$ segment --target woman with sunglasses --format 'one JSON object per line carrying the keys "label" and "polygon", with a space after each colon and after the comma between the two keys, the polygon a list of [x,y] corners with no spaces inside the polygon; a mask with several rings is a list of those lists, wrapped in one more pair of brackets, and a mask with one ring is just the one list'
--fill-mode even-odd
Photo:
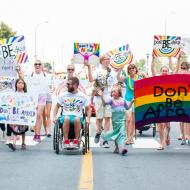
{"label": "woman with sunglasses", "polygon": [[[122,68],[119,69],[117,75],[117,80],[120,81],[124,82],[126,87],[125,100],[126,100],[128,104],[134,99],[134,81],[141,79],[141,77],[138,73],[138,69],[137,68],[134,64],[130,64],[127,68],[127,74],[129,75],[125,76],[127,77],[121,76]],[[127,135],[127,139],[126,143],[127,145],[132,144],[134,143],[133,139],[135,131],[135,126],[134,109],[134,105],[128,110],[127,111],[127,120],[126,125],[127,123],[126,129]]]}
{"label": "woman with sunglasses", "polygon": [[[186,144],[190,146],[190,123],[180,122],[180,127],[181,137],[177,139],[182,140],[180,145],[186,145]],[[183,74],[190,74],[189,70],[190,66],[190,63],[186,61],[182,61],[181,63],[181,58],[184,54],[185,53],[181,52],[179,58],[178,56],[178,61],[176,67],[176,73]]]}
{"label": "woman with sunglasses", "polygon": [[37,112],[36,123],[34,127],[34,130],[35,134],[33,138],[34,141],[40,142],[41,140],[40,131],[41,133],[41,127],[43,119],[42,120],[44,110],[46,105],[47,95],[49,88],[50,80],[48,76],[43,72],[43,66],[40,60],[36,60],[34,64],[34,72],[28,77],[27,78],[28,89],[30,93],[35,93],[35,95],[38,94],[38,99]]}

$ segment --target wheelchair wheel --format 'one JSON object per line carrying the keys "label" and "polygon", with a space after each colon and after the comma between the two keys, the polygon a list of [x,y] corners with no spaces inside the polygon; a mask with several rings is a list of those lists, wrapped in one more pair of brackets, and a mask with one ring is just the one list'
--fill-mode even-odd
{"label": "wheelchair wheel", "polygon": [[57,120],[57,123],[55,125],[55,139],[54,137],[55,141],[54,145],[55,143],[54,147],[55,145],[55,150],[56,154],[59,154],[59,148],[60,134],[59,123]]}
{"label": "wheelchair wheel", "polygon": [[53,139],[53,150],[57,149],[56,148],[56,125],[54,125]]}

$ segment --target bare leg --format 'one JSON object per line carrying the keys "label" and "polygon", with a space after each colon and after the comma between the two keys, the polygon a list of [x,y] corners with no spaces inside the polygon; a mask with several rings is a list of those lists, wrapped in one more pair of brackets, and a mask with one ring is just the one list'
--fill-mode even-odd
{"label": "bare leg", "polygon": [[110,117],[105,117],[105,121],[104,130],[106,132],[110,130],[110,123],[111,125],[110,120],[111,120]]}
{"label": "bare leg", "polygon": [[80,118],[76,117],[74,120],[74,129],[75,135],[75,139],[79,139],[80,135],[81,125]]}
{"label": "bare leg", "polygon": [[46,106],[46,134],[50,134],[51,121],[51,117],[50,116],[52,104],[50,103],[49,102]]}
{"label": "bare leg", "polygon": [[96,119],[96,133],[101,134],[102,130],[101,129],[103,121],[103,119]]}
{"label": "bare leg", "polygon": [[25,134],[26,133],[22,134],[22,144],[25,144]]}
{"label": "bare leg", "polygon": [[132,143],[133,141],[134,134],[135,132],[135,123],[134,116],[134,112],[132,112],[131,119],[131,126],[130,137]]}
{"label": "bare leg", "polygon": [[116,142],[117,141],[113,141],[115,142],[115,147],[114,153],[118,154],[119,152],[119,147],[117,143]]}
{"label": "bare leg", "polygon": [[158,125],[159,129],[160,143],[160,148],[162,148],[163,150],[164,146],[164,124],[163,123],[159,123]]}
{"label": "bare leg", "polygon": [[37,111],[37,115],[35,129],[35,134],[40,135],[41,128],[42,122],[42,114],[45,107],[44,105],[38,105]]}
{"label": "bare leg", "polygon": [[43,111],[42,118],[43,116],[43,124],[45,132],[46,135],[47,133],[47,127],[46,114],[46,106]]}
{"label": "bare leg", "polygon": [[64,122],[62,128],[63,130],[64,140],[68,140],[68,136],[70,127],[70,121],[69,117],[64,117]]}
{"label": "bare leg", "polygon": [[132,112],[131,111],[127,111],[127,115],[126,128],[127,138],[127,142],[125,143],[130,144],[131,140],[131,135],[130,137],[131,132],[132,120]]}

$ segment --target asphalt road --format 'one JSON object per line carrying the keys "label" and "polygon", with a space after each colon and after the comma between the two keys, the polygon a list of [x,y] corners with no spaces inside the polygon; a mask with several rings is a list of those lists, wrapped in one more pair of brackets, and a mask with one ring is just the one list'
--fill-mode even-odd
{"label": "asphalt road", "polygon": [[[186,145],[182,146],[177,139],[179,135],[179,126],[173,122],[171,130],[171,145],[167,147],[164,151],[158,151],[155,147],[159,144],[158,133],[154,139],[152,136],[152,128],[145,132],[144,131],[142,136],[137,136],[136,144],[128,146],[129,151],[127,156],[113,154],[113,145],[111,142],[111,148],[106,149],[92,143],[91,152],[83,157],[81,151],[75,152],[62,152],[58,155],[55,154],[52,147],[52,142],[53,138],[46,138],[39,144],[31,146],[27,146],[27,150],[23,151],[17,147],[17,151],[13,152],[2,142],[0,142],[0,190],[75,190],[82,189],[105,190],[120,190],[124,189],[135,190],[185,190],[189,188],[190,170],[190,166],[189,162],[190,154],[190,147]],[[91,125],[92,136],[95,135],[94,124]]]}

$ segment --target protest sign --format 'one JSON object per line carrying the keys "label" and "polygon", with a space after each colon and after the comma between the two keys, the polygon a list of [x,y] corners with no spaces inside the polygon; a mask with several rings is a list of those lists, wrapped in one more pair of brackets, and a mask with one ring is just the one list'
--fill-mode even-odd
{"label": "protest sign", "polygon": [[73,60],[74,64],[83,64],[85,59],[86,60],[91,64],[96,65],[99,63],[99,55],[100,45],[96,43],[74,43],[74,58]]}
{"label": "protest sign", "polygon": [[33,95],[25,93],[17,93],[14,92],[10,93],[0,93],[0,123],[16,124],[21,125],[35,125],[36,117],[36,110],[37,100]]}
{"label": "protest sign", "polygon": [[179,54],[180,50],[180,47],[181,37],[177,36],[161,36],[155,35],[154,37],[154,41],[153,54],[157,57],[175,57]]}
{"label": "protest sign", "polygon": [[135,122],[136,128],[140,128],[145,125],[153,123],[169,122],[172,121],[190,122],[190,75],[186,74],[178,74],[174,75],[166,75],[158,76],[147,78],[141,80],[135,81],[134,98],[135,96]]}
{"label": "protest sign", "polygon": [[16,76],[16,65],[19,64],[28,62],[28,57],[26,53],[25,47],[24,36],[15,36],[8,39],[1,39],[0,42],[0,76]]}
{"label": "protest sign", "polygon": [[5,76],[0,76],[0,93],[10,90],[14,90],[15,81],[15,77]]}
{"label": "protest sign", "polygon": [[110,65],[115,69],[121,68],[122,67],[127,64],[130,64],[132,62],[133,58],[133,56],[129,47],[129,44],[122,46],[118,48],[108,52],[108,54],[110,57]]}

